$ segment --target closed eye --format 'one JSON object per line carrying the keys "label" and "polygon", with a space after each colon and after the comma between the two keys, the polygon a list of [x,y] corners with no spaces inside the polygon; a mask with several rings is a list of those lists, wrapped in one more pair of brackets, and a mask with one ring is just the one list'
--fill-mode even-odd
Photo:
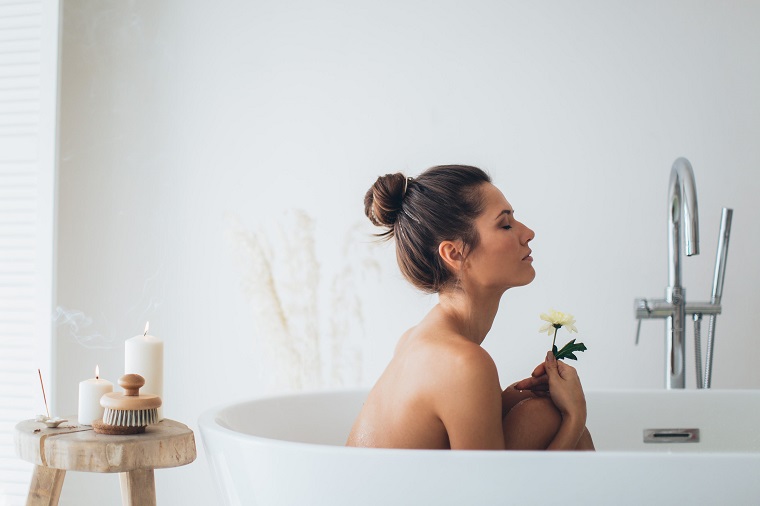
{"label": "closed eye", "polygon": [[511,225],[507,225],[502,227],[500,227],[506,230],[510,230],[512,227]]}

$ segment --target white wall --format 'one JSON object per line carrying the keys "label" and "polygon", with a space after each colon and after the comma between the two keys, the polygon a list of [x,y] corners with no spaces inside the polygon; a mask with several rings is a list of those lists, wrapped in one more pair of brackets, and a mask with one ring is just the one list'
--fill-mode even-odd
{"label": "white wall", "polygon": [[[248,272],[237,259],[240,237],[263,226],[297,233],[286,213],[301,209],[314,220],[321,284],[317,291],[323,336],[331,321],[329,282],[341,274],[353,284],[366,313],[354,321],[348,345],[360,344],[364,352],[363,384],[371,384],[387,362],[398,334],[417,321],[435,299],[414,293],[399,277],[391,247],[368,247],[362,197],[377,175],[401,170],[411,175],[439,163],[469,163],[487,169],[525,222],[537,231],[533,246],[537,278],[530,286],[508,293],[485,345],[499,363],[503,384],[524,377],[541,359],[550,342],[537,333],[539,313],[552,307],[575,314],[581,338],[590,347],[577,364],[586,388],[661,388],[664,380],[664,323],[644,322],[640,347],[634,347],[633,301],[636,296],[663,297],[666,283],[666,190],[671,164],[680,155],[690,159],[695,169],[701,215],[702,255],[684,260],[687,300],[708,299],[721,205],[735,208],[722,316],[718,320],[714,388],[759,388],[754,310],[760,304],[756,233],[760,126],[760,2],[659,1],[637,2],[501,2],[118,1],[66,0],[64,4],[57,300],[80,327],[58,325],[57,409],[70,413],[76,410],[76,386],[99,363],[104,376],[114,381],[122,373],[123,340],[138,333],[150,319],[152,332],[166,341],[165,415],[196,428],[197,415],[212,406],[280,389],[254,318]],[[184,468],[156,472],[160,504],[213,504],[212,491],[199,437],[200,460]],[[103,504],[103,497],[119,501],[116,479],[69,473],[61,504]],[[690,345],[688,385],[694,386]],[[346,241],[360,252],[345,254]]]}

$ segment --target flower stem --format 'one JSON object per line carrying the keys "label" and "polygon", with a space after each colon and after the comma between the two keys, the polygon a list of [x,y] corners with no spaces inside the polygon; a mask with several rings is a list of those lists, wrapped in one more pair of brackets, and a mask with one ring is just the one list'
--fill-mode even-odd
{"label": "flower stem", "polygon": [[558,328],[556,327],[555,327],[553,340],[552,349],[554,349],[556,341],[556,336]]}

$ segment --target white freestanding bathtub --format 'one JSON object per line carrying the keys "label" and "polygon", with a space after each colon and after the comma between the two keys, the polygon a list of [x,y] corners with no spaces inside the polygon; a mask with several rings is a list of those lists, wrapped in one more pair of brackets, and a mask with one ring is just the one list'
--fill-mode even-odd
{"label": "white freestanding bathtub", "polygon": [[[648,391],[587,391],[588,424],[598,452],[548,452],[405,450],[349,448],[343,445],[368,391],[330,391],[265,398],[209,410],[199,419],[200,431],[221,500],[228,505],[489,505],[493,504],[674,505],[760,504],[760,390],[656,390]],[[645,433],[652,442],[644,442]]]}

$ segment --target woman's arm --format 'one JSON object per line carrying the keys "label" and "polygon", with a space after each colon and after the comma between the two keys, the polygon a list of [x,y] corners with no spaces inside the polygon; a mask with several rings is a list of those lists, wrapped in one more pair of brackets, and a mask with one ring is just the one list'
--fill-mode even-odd
{"label": "woman's arm", "polygon": [[504,449],[504,436],[502,426],[502,393],[496,367],[490,355],[478,345],[466,345],[458,348],[445,364],[439,364],[447,370],[444,382],[437,391],[435,410],[446,428],[451,449]]}
{"label": "woman's arm", "polygon": [[505,449],[503,414],[505,401],[514,405],[529,397],[545,397],[551,394],[551,400],[563,418],[559,426],[546,449],[575,449],[585,429],[586,414],[584,397],[575,369],[568,365],[549,358],[533,372],[537,374],[501,391],[496,366],[488,353],[479,346],[465,346],[450,355],[448,360],[437,363],[447,371],[444,382],[436,390],[435,411],[440,418],[446,429],[451,449]]}

